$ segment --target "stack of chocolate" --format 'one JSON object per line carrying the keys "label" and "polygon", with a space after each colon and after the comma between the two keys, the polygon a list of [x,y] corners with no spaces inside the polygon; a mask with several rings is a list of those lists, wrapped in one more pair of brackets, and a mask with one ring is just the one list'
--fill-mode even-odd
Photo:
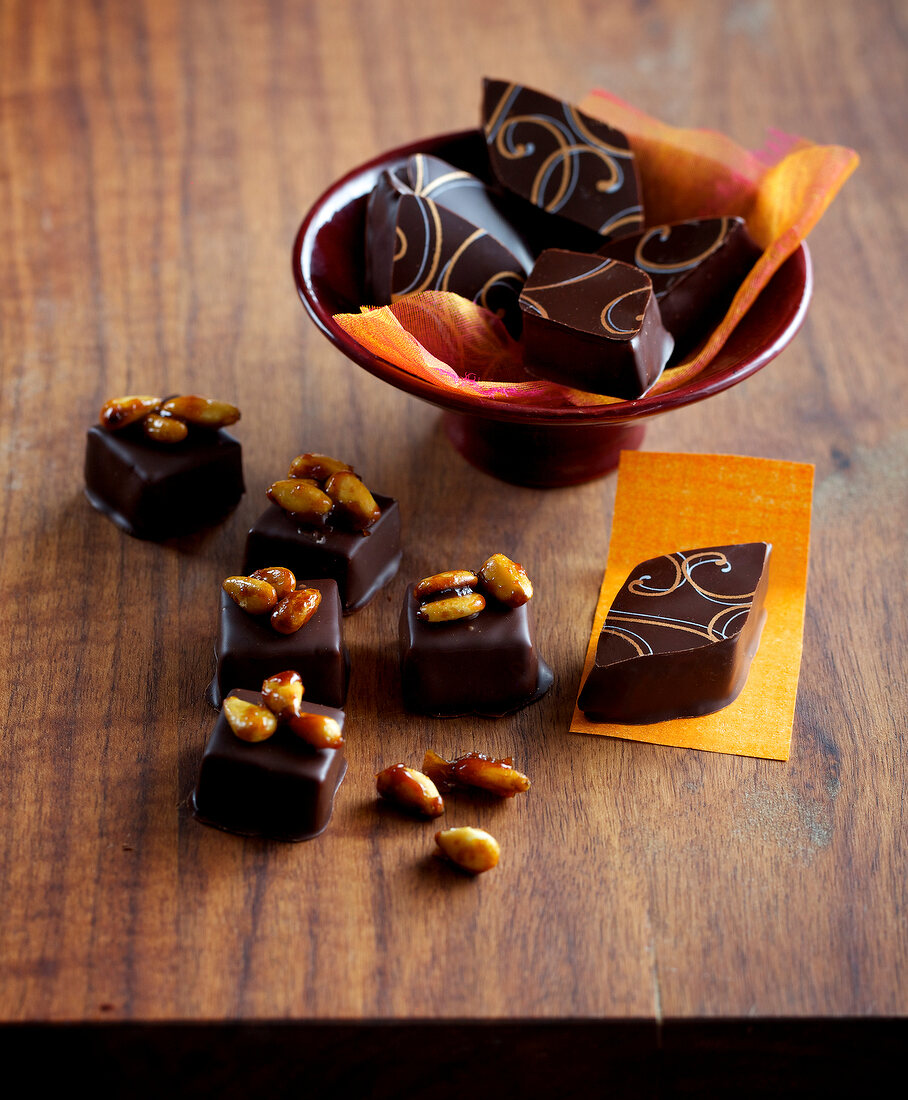
{"label": "stack of chocolate", "polygon": [[[522,334],[525,368],[535,376],[595,393],[631,400],[644,395],[654,384],[673,355],[676,361],[696,347],[725,314],[737,289],[760,254],[740,218],[719,216],[647,228],[636,161],[626,135],[573,106],[518,84],[485,80],[482,117],[491,184],[437,158],[419,153],[381,176],[368,202],[366,233],[367,290],[376,305],[389,305],[404,296],[426,290],[453,291],[498,314],[513,335]],[[538,248],[540,217],[548,221],[542,238],[549,247]]]}

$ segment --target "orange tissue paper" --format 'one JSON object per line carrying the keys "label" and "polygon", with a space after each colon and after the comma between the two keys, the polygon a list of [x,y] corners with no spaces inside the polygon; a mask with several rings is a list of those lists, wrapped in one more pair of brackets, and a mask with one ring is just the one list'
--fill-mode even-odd
{"label": "orange tissue paper", "polygon": [[764,629],[743,690],[730,705],[709,715],[641,725],[593,723],[575,708],[570,732],[603,735],[658,744],[779,760],[789,757],[800,665],[806,593],[813,473],[812,465],[730,455],[656,453],[627,451],[621,454],[608,561],[595,613],[581,684],[592,667],[601,629],[610,606],[630,572],[642,561],[679,550],[751,542],[772,543]]}

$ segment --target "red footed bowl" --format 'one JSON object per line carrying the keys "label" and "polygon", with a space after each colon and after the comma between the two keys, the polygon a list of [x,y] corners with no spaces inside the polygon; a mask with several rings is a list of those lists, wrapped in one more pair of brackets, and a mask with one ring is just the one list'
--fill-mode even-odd
{"label": "red footed bowl", "polygon": [[775,358],[793,338],[803,321],[812,294],[812,271],[808,249],[803,243],[779,269],[708,367],[694,378],[669,391],[602,406],[557,408],[529,407],[445,389],[412,374],[362,347],[333,320],[334,313],[356,312],[364,301],[364,245],[366,201],[381,171],[397,165],[416,152],[430,153],[487,180],[485,144],[480,131],[472,130],[425,139],[388,152],[351,171],[325,191],[310,209],[297,233],[293,254],[293,273],[302,302],[317,326],[348,357],[385,382],[445,409],[444,427],[453,446],[471,463],[490,474],[516,484],[555,488],[601,477],[617,464],[620,451],[639,447],[645,431],[645,419],[709,397],[744,380]]}

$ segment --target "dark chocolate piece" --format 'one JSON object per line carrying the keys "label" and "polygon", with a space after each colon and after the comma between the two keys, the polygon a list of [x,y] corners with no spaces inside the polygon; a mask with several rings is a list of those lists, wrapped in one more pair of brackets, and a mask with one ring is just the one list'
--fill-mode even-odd
{"label": "dark chocolate piece", "polygon": [[298,580],[297,587],[318,589],[322,598],[313,616],[303,627],[291,634],[281,634],[270,625],[270,614],[253,615],[246,612],[225,592],[221,589],[217,640],[215,649],[216,671],[206,696],[214,706],[220,706],[224,696],[234,688],[252,689],[277,672],[293,669],[300,674],[305,688],[304,705],[311,700],[330,706],[343,707],[346,698],[349,673],[349,655],[343,640],[342,613],[337,585],[332,579]]}
{"label": "dark chocolate piece", "polygon": [[644,724],[711,713],[730,704],[742,690],[765,622],[764,604],[771,544],[759,542],[681,551],[642,562],[633,570],[608,611],[598,643],[595,663],[580,693],[579,706],[590,720],[626,724]]}
{"label": "dark chocolate piece", "polygon": [[[273,737],[252,744],[234,735],[222,711],[218,718],[204,752],[193,800],[195,815],[202,823],[245,836],[258,836],[287,841],[302,841],[316,836],[324,830],[330,820],[335,795],[345,775],[347,766],[343,746],[337,749],[314,749],[281,723]],[[343,727],[344,711],[311,703],[304,697],[302,710],[332,717]],[[264,697],[258,692],[235,690],[229,694],[262,706]]]}
{"label": "dark chocolate piece", "polygon": [[539,257],[519,299],[524,318],[523,337],[525,366],[530,373],[555,382],[594,393],[629,399],[644,395],[658,379],[673,349],[672,337],[664,330],[648,276],[634,266],[588,254],[550,248]]}
{"label": "dark chocolate piece", "polygon": [[272,503],[253,525],[247,536],[244,573],[278,563],[289,568],[299,577],[304,576],[332,578],[337,584],[344,613],[348,614],[365,606],[396,573],[401,561],[400,538],[400,516],[397,501],[377,494],[373,494],[381,510],[378,520],[364,532],[352,531],[340,525],[343,518],[330,515],[320,520],[304,521]]}
{"label": "dark chocolate piece", "polygon": [[484,80],[482,119],[492,170],[500,184],[552,214],[558,214],[608,237],[635,232],[643,226],[643,211],[635,157],[624,134],[572,106],[530,88],[495,80]]}
{"label": "dark chocolate piece", "polygon": [[370,201],[367,223],[372,228],[367,245],[372,290],[376,304],[388,304],[408,295],[427,290],[449,291],[460,295],[501,316],[512,329],[521,321],[516,301],[526,273],[512,253],[487,232],[428,197],[408,191],[388,173],[383,173]]}
{"label": "dark chocolate piece", "polygon": [[553,672],[538,654],[533,635],[533,620],[530,602],[512,609],[491,597],[483,610],[473,617],[438,623],[422,622],[417,615],[420,605],[410,584],[406,594],[400,620],[399,637],[402,686],[405,705],[411,711],[442,716],[473,714],[497,717],[521,708],[542,697],[553,684]]}
{"label": "dark chocolate piece", "polygon": [[442,207],[461,217],[476,227],[484,230],[512,254],[524,276],[533,266],[533,255],[522,235],[509,219],[502,199],[493,192],[477,177],[436,157],[421,153],[410,156],[406,168],[407,182],[416,195],[431,199]]}
{"label": "dark chocolate piece", "polygon": [[245,490],[243,479],[240,443],[224,429],[214,430],[191,424],[186,440],[174,443],[159,443],[147,437],[138,422],[113,432],[96,425],[88,430],[85,463],[86,496],[92,505],[130,535],[158,541],[195,531],[217,522],[235,508]]}
{"label": "dark chocolate piece", "polygon": [[675,339],[674,359],[681,358],[701,341],[723,318],[738,288],[762,252],[750,236],[742,218],[730,216],[691,220],[653,227],[641,233],[608,243],[598,253],[637,266],[650,277],[664,327]]}

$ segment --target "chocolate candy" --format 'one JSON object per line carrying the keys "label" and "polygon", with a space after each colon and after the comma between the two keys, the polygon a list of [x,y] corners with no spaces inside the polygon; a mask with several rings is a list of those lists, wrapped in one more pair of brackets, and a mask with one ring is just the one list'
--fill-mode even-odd
{"label": "chocolate candy", "polygon": [[312,700],[329,706],[342,707],[346,698],[349,673],[349,655],[343,640],[341,605],[337,585],[332,579],[299,580],[297,587],[318,589],[322,598],[311,619],[295,633],[283,634],[272,628],[269,614],[255,615],[247,613],[225,592],[221,590],[216,648],[216,673],[208,689],[207,697],[214,706],[220,706],[225,695],[233,688],[252,688],[273,674],[291,668],[299,672],[305,686],[304,704]]}
{"label": "chocolate candy", "polygon": [[138,421],[113,432],[96,425],[88,430],[85,463],[86,495],[91,505],[131,536],[159,541],[215,524],[236,507],[244,491],[240,443],[226,431],[190,424],[185,440],[170,443],[160,442],[148,437]]}
{"label": "chocolate candy", "polygon": [[[343,746],[336,749],[314,749],[282,723],[268,740],[249,742],[235,736],[222,712],[218,718],[204,752],[193,800],[195,815],[202,823],[245,836],[258,836],[287,841],[307,840],[322,832],[330,820],[335,795],[345,775],[347,766]],[[344,721],[343,711],[303,700],[303,710],[333,718],[342,726]],[[236,690],[229,694],[261,706],[264,698],[260,692]]]}
{"label": "chocolate candy", "polygon": [[492,170],[500,184],[546,211],[577,222],[607,237],[635,232],[644,225],[636,162],[625,134],[565,103],[521,85],[486,79],[484,83],[482,119]]}
{"label": "chocolate candy", "polygon": [[695,346],[724,316],[738,288],[762,252],[748,233],[742,218],[727,216],[698,219],[654,227],[643,232],[607,244],[598,251],[601,255],[636,265],[650,277],[664,327],[675,339],[675,359],[680,358]]}
{"label": "chocolate candy", "polygon": [[634,266],[592,255],[550,248],[539,257],[518,301],[524,316],[523,334],[525,367],[533,374],[561,384],[599,394],[628,399],[642,396],[658,379],[673,349],[672,337],[663,328],[649,277]]}
{"label": "chocolate candy", "polygon": [[389,172],[383,172],[370,197],[367,209],[367,279],[376,305],[389,304],[406,295],[429,289],[455,292],[502,316],[511,327],[520,323],[516,300],[531,259],[519,235],[498,212],[487,189],[477,178],[431,157],[419,156],[408,161],[408,177],[414,182],[411,187]]}
{"label": "chocolate candy", "polygon": [[379,518],[364,532],[347,529],[341,516],[330,515],[303,520],[272,503],[253,525],[247,536],[244,572],[280,563],[299,576],[332,578],[337,584],[344,613],[348,614],[365,606],[396,573],[401,560],[400,539],[400,516],[397,501],[374,493],[381,512]]}
{"label": "chocolate candy", "polygon": [[387,178],[380,179],[369,200],[367,211],[367,281],[380,305],[391,302],[394,256],[398,249],[397,212],[400,196],[410,193],[431,201],[484,231],[502,245],[513,257],[510,264],[523,278],[533,265],[533,255],[522,235],[509,219],[504,202],[477,177],[434,156],[420,153],[412,156]]}
{"label": "chocolate candy", "polygon": [[533,635],[533,622],[530,602],[511,608],[494,599],[488,599],[485,608],[472,617],[440,622],[428,622],[418,617],[421,604],[411,584],[406,593],[399,626],[400,661],[404,702],[410,711],[443,716],[470,714],[500,716],[518,709],[538,699],[548,691],[553,681],[552,671],[538,654]]}
{"label": "chocolate candy", "polygon": [[579,708],[593,721],[627,724],[642,724],[711,713],[730,704],[742,690],[765,620],[764,602],[768,581],[769,544],[760,542],[681,551],[644,561],[633,570],[608,611],[597,647],[595,662],[580,693]]}

